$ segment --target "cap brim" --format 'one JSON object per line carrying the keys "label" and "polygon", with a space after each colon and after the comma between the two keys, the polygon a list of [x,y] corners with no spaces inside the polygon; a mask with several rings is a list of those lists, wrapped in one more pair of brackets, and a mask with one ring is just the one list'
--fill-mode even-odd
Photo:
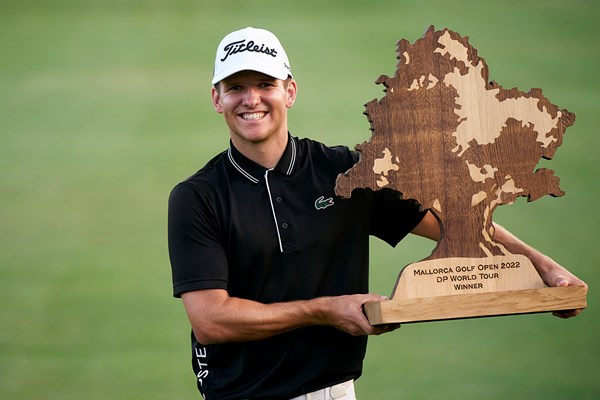
{"label": "cap brim", "polygon": [[238,64],[220,72],[219,74],[214,76],[212,80],[212,84],[214,85],[224,79],[239,72],[248,70],[262,73],[268,75],[277,79],[284,80],[288,78],[291,74],[288,70],[283,70],[261,65],[253,64]]}

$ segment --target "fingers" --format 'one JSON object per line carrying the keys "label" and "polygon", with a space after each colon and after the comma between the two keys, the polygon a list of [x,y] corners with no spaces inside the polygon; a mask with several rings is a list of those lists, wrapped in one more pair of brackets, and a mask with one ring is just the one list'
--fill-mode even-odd
{"label": "fingers", "polygon": [[370,334],[372,335],[380,335],[386,333],[391,332],[400,328],[402,324],[385,324],[381,325],[373,326],[373,333]]}
{"label": "fingers", "polygon": [[571,310],[557,311],[552,313],[553,316],[563,319],[567,319],[578,315],[584,310],[580,309],[576,309],[578,310]]}
{"label": "fingers", "polygon": [[[568,276],[560,275],[555,278],[554,282],[556,287],[579,286],[587,286],[587,284],[573,275]],[[551,314],[554,316],[562,319],[566,319],[574,317],[580,314],[584,309],[576,309],[574,310],[568,310],[556,311]]]}
{"label": "fingers", "polygon": [[338,329],[355,336],[366,335],[378,335],[398,329],[398,324],[372,326],[364,312],[363,306],[367,303],[383,301],[388,297],[375,294],[357,294],[353,295],[341,296],[330,298],[332,307],[331,324]]}
{"label": "fingers", "polygon": [[563,277],[558,277],[556,281],[556,287],[564,287],[569,286],[569,282]]}
{"label": "fingers", "polygon": [[572,275],[570,276],[558,275],[558,276],[554,278],[554,285],[552,285],[556,287],[577,286],[581,286],[586,285],[583,281],[579,279]]}
{"label": "fingers", "polygon": [[[365,314],[364,316],[365,322],[369,325],[366,325],[365,334],[370,335],[380,335],[386,333],[391,332],[400,328],[401,324],[388,324],[374,325],[376,326],[371,325]],[[370,294],[366,296],[368,296],[368,300],[363,303],[363,307],[365,303],[372,302],[384,301],[388,299],[387,296],[383,296],[374,294]],[[363,313],[364,315],[364,308]]]}

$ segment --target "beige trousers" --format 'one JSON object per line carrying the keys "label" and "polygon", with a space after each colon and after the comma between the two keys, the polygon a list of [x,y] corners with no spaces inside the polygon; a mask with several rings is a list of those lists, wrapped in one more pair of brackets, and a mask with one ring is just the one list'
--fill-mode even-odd
{"label": "beige trousers", "polygon": [[296,397],[289,400],[356,400],[353,380],[345,382],[328,387]]}

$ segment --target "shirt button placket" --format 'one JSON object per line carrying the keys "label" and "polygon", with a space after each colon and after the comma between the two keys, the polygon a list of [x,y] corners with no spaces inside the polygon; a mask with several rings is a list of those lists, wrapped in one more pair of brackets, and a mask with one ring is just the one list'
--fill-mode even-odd
{"label": "shirt button placket", "polygon": [[[265,173],[265,179],[275,222],[279,241],[280,250],[283,252],[292,250],[296,248],[292,227],[290,225],[289,219],[285,218],[286,214],[286,210],[284,198],[280,194],[275,194],[278,186],[275,181],[276,174],[269,175],[270,170]],[[273,188],[270,187],[269,177],[273,182]]]}
{"label": "shirt button placket", "polygon": [[293,231],[291,223],[288,217],[289,217],[288,212],[284,198],[280,195],[275,195],[273,199],[275,206],[275,208],[279,222],[279,230],[283,248],[287,250],[291,248],[295,248],[295,243]]}

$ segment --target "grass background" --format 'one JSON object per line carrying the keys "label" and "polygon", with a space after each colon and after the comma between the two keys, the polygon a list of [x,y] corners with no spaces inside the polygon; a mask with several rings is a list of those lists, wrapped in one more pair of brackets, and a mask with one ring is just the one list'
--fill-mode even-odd
{"label": "grass background", "polygon": [[[490,78],[507,88],[541,87],[551,102],[578,114],[554,160],[543,163],[555,170],[567,195],[504,207],[495,212],[495,219],[530,243],[557,259],[590,284],[589,307],[580,317],[563,322],[547,314],[408,325],[394,333],[372,339],[357,390],[360,399],[596,399],[600,394],[600,329],[597,286],[600,254],[597,242],[598,157],[600,113],[598,3],[594,1],[392,1],[152,0],[0,0],[0,399],[199,399],[189,364],[188,323],[180,302],[171,298],[170,270],[166,246],[166,202],[170,189],[229,144],[222,118],[211,110],[209,91],[215,45],[227,32],[249,25],[274,30],[286,47],[299,85],[299,98],[289,117],[293,134],[351,146],[370,137],[362,105],[384,93],[373,82],[382,74],[392,75],[396,66],[395,43],[399,39],[418,40],[430,24],[469,36],[490,69]],[[372,291],[389,294],[400,268],[429,254],[432,244],[411,237],[394,250],[373,241]]]}

